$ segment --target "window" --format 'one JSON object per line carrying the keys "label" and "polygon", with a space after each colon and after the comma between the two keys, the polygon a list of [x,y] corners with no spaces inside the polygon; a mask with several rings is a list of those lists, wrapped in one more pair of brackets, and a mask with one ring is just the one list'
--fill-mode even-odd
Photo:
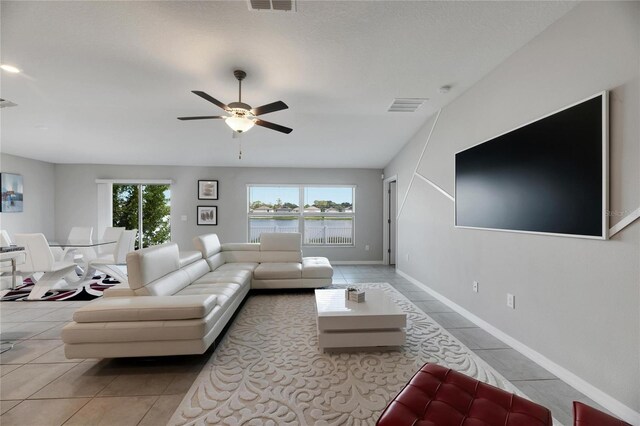
{"label": "window", "polygon": [[303,236],[303,244],[315,246],[354,246],[354,202],[355,186],[272,185],[274,186],[248,185],[248,242],[259,242],[261,232],[301,232]]}

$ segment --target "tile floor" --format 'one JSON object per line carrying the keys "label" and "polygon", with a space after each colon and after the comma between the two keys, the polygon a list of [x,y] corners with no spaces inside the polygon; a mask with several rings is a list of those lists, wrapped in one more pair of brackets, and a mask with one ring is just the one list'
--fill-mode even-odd
{"label": "tile floor", "polygon": [[[167,422],[213,351],[213,347],[205,354],[197,356],[103,360],[67,360],[64,356],[59,330],[70,320],[74,310],[88,302],[0,302],[0,338],[16,343],[14,348],[0,356],[0,422],[3,426],[18,425],[161,425]],[[582,394],[450,309],[397,274],[393,268],[379,265],[335,266],[334,283],[389,282],[413,302],[534,400],[550,408],[554,416],[565,425],[572,424],[571,401],[578,400],[597,406]]]}

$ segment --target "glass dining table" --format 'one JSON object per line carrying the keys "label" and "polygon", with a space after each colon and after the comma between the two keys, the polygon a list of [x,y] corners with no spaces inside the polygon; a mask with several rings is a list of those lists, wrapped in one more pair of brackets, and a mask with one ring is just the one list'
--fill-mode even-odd
{"label": "glass dining table", "polygon": [[100,240],[74,240],[54,241],[50,241],[49,244],[50,247],[66,248],[89,248],[118,243],[116,240],[106,240],[102,239]]}

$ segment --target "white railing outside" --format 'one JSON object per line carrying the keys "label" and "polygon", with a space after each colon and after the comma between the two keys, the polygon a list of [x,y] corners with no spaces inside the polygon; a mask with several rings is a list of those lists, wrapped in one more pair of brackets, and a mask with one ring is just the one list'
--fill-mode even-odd
{"label": "white railing outside", "polygon": [[[353,236],[352,227],[336,228],[325,226],[315,226],[317,227],[306,226],[304,234],[304,245],[353,245]],[[249,243],[260,243],[260,236],[263,232],[272,233],[294,233],[299,231],[297,226],[286,227],[274,225],[270,226],[251,226],[249,230]]]}
{"label": "white railing outside", "polygon": [[304,245],[353,245],[353,240],[352,227],[343,227],[337,228],[325,226],[316,226],[318,227],[305,226]]}

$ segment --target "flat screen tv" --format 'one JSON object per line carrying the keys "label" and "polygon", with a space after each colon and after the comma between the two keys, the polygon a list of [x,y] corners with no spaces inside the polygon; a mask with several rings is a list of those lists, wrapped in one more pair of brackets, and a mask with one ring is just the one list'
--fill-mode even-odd
{"label": "flat screen tv", "polygon": [[608,139],[608,110],[607,91],[596,95],[457,153],[455,157],[455,227],[558,235],[599,239],[607,239]]}

